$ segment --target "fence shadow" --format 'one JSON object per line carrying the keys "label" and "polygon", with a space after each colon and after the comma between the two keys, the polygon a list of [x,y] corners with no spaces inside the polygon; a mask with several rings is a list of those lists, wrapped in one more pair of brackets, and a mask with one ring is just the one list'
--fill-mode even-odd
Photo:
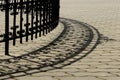
{"label": "fence shadow", "polygon": [[[1,71],[0,74],[0,79],[3,80],[19,77],[26,76],[26,75],[30,75],[38,73],[46,72],[51,70],[60,69],[61,69],[66,66],[70,65],[75,62],[82,59],[91,53],[96,47],[97,45],[107,41],[115,41],[114,39],[110,39],[107,37],[101,36],[101,35],[97,29],[92,26],[85,23],[74,20],[62,18],[61,21],[63,23],[65,27],[63,31],[59,36],[58,38],[57,38],[52,42],[46,46],[37,50],[32,52],[25,55],[19,56],[20,57],[15,57],[11,55],[9,56],[14,57],[10,59],[0,60]],[[89,38],[87,42],[83,46],[78,48],[73,52],[68,53],[69,55],[70,56],[66,55],[68,56],[61,54],[57,55],[55,59],[53,60],[48,58],[49,59],[43,59],[40,57],[46,58],[46,57],[50,57],[50,55],[45,56],[47,55],[45,54],[49,54],[49,49],[50,51],[51,47],[56,48],[56,45],[60,45],[61,44],[57,44],[62,38],[64,41],[64,37],[68,35],[67,33],[68,33],[69,28],[71,24],[69,24],[66,22],[64,21],[68,21],[67,20],[72,22],[76,23],[76,22],[83,25],[84,27],[88,27],[89,29],[89,27],[93,29],[95,33],[92,34]],[[46,55],[38,56],[42,54],[43,53]],[[89,49],[86,48],[89,46],[90,46]],[[90,47],[91,43],[93,44],[92,46],[91,45]],[[95,42],[93,43],[92,41],[93,41]],[[96,34],[96,38],[95,36]],[[83,51],[85,50],[85,52]],[[83,53],[84,52],[84,55]]]}

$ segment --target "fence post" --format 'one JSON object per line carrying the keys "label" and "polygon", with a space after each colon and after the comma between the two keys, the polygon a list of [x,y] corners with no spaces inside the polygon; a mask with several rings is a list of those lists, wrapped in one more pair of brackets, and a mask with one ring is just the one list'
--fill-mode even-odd
{"label": "fence post", "polygon": [[9,0],[5,0],[6,3],[5,8],[5,37],[4,35],[5,41],[5,55],[9,55]]}

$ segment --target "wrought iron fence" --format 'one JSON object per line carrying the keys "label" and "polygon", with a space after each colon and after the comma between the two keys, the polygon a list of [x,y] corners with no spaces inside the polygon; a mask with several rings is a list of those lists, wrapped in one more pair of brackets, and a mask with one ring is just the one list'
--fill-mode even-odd
{"label": "wrought iron fence", "polygon": [[[20,42],[22,45],[23,41],[23,37],[25,37],[26,41],[26,43],[29,39],[33,40],[35,38],[39,37],[48,33],[54,29],[58,24],[59,20],[59,0],[0,0],[0,8],[1,12],[5,12],[5,33],[1,34],[0,36],[2,39],[1,38],[0,42],[5,42],[5,55],[9,55],[9,41],[12,40],[13,40],[13,45],[16,45],[16,39],[20,39]],[[10,25],[10,21],[9,17],[11,16],[13,17],[13,21],[12,25]],[[18,19],[19,17],[19,21]],[[34,35],[36,36],[33,36]]]}

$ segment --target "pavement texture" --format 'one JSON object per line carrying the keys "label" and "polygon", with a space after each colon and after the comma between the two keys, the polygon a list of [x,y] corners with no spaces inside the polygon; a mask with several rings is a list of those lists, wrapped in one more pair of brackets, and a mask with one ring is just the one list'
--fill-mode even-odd
{"label": "pavement texture", "polygon": [[[35,48],[33,52],[30,51],[22,55],[15,53],[14,54],[10,56],[6,57],[3,55],[0,56],[5,57],[0,59],[0,79],[3,80],[69,80],[120,80],[120,44],[119,46],[120,40],[120,21],[120,4],[119,6],[120,1],[118,0],[61,0],[61,17],[65,17],[66,18],[61,18],[60,23],[61,23],[59,27],[57,27],[56,32],[54,30],[53,32],[55,36],[51,39],[47,39],[52,36],[43,36],[48,38],[42,40],[36,39],[41,42],[46,40],[47,41],[42,44],[47,43],[41,47],[42,43],[38,45],[39,41],[38,43],[34,42],[30,42],[31,44],[32,45],[36,43],[36,45],[38,49]],[[20,50],[16,50],[16,47],[13,48],[18,52],[22,52]],[[51,40],[49,42],[49,44],[47,40]],[[18,55],[16,56],[12,56],[14,55]]]}

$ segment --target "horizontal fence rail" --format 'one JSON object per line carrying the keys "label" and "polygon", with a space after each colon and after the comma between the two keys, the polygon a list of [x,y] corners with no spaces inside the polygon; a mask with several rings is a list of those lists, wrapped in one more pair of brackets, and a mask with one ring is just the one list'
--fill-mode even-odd
{"label": "horizontal fence rail", "polygon": [[[24,36],[27,43],[29,39],[34,40],[32,39],[37,38],[41,36],[41,35],[45,35],[47,34],[54,29],[58,25],[59,19],[59,0],[0,0],[0,8],[1,12],[5,12],[5,33],[1,34],[0,35],[0,42],[5,42],[5,54],[8,55],[9,53],[9,41],[12,40],[13,40],[13,45],[16,45],[16,39],[20,39],[20,43],[22,44],[23,42],[23,38]],[[9,17],[12,16],[12,25],[10,25],[10,21]],[[19,21],[18,19],[19,17]]]}

